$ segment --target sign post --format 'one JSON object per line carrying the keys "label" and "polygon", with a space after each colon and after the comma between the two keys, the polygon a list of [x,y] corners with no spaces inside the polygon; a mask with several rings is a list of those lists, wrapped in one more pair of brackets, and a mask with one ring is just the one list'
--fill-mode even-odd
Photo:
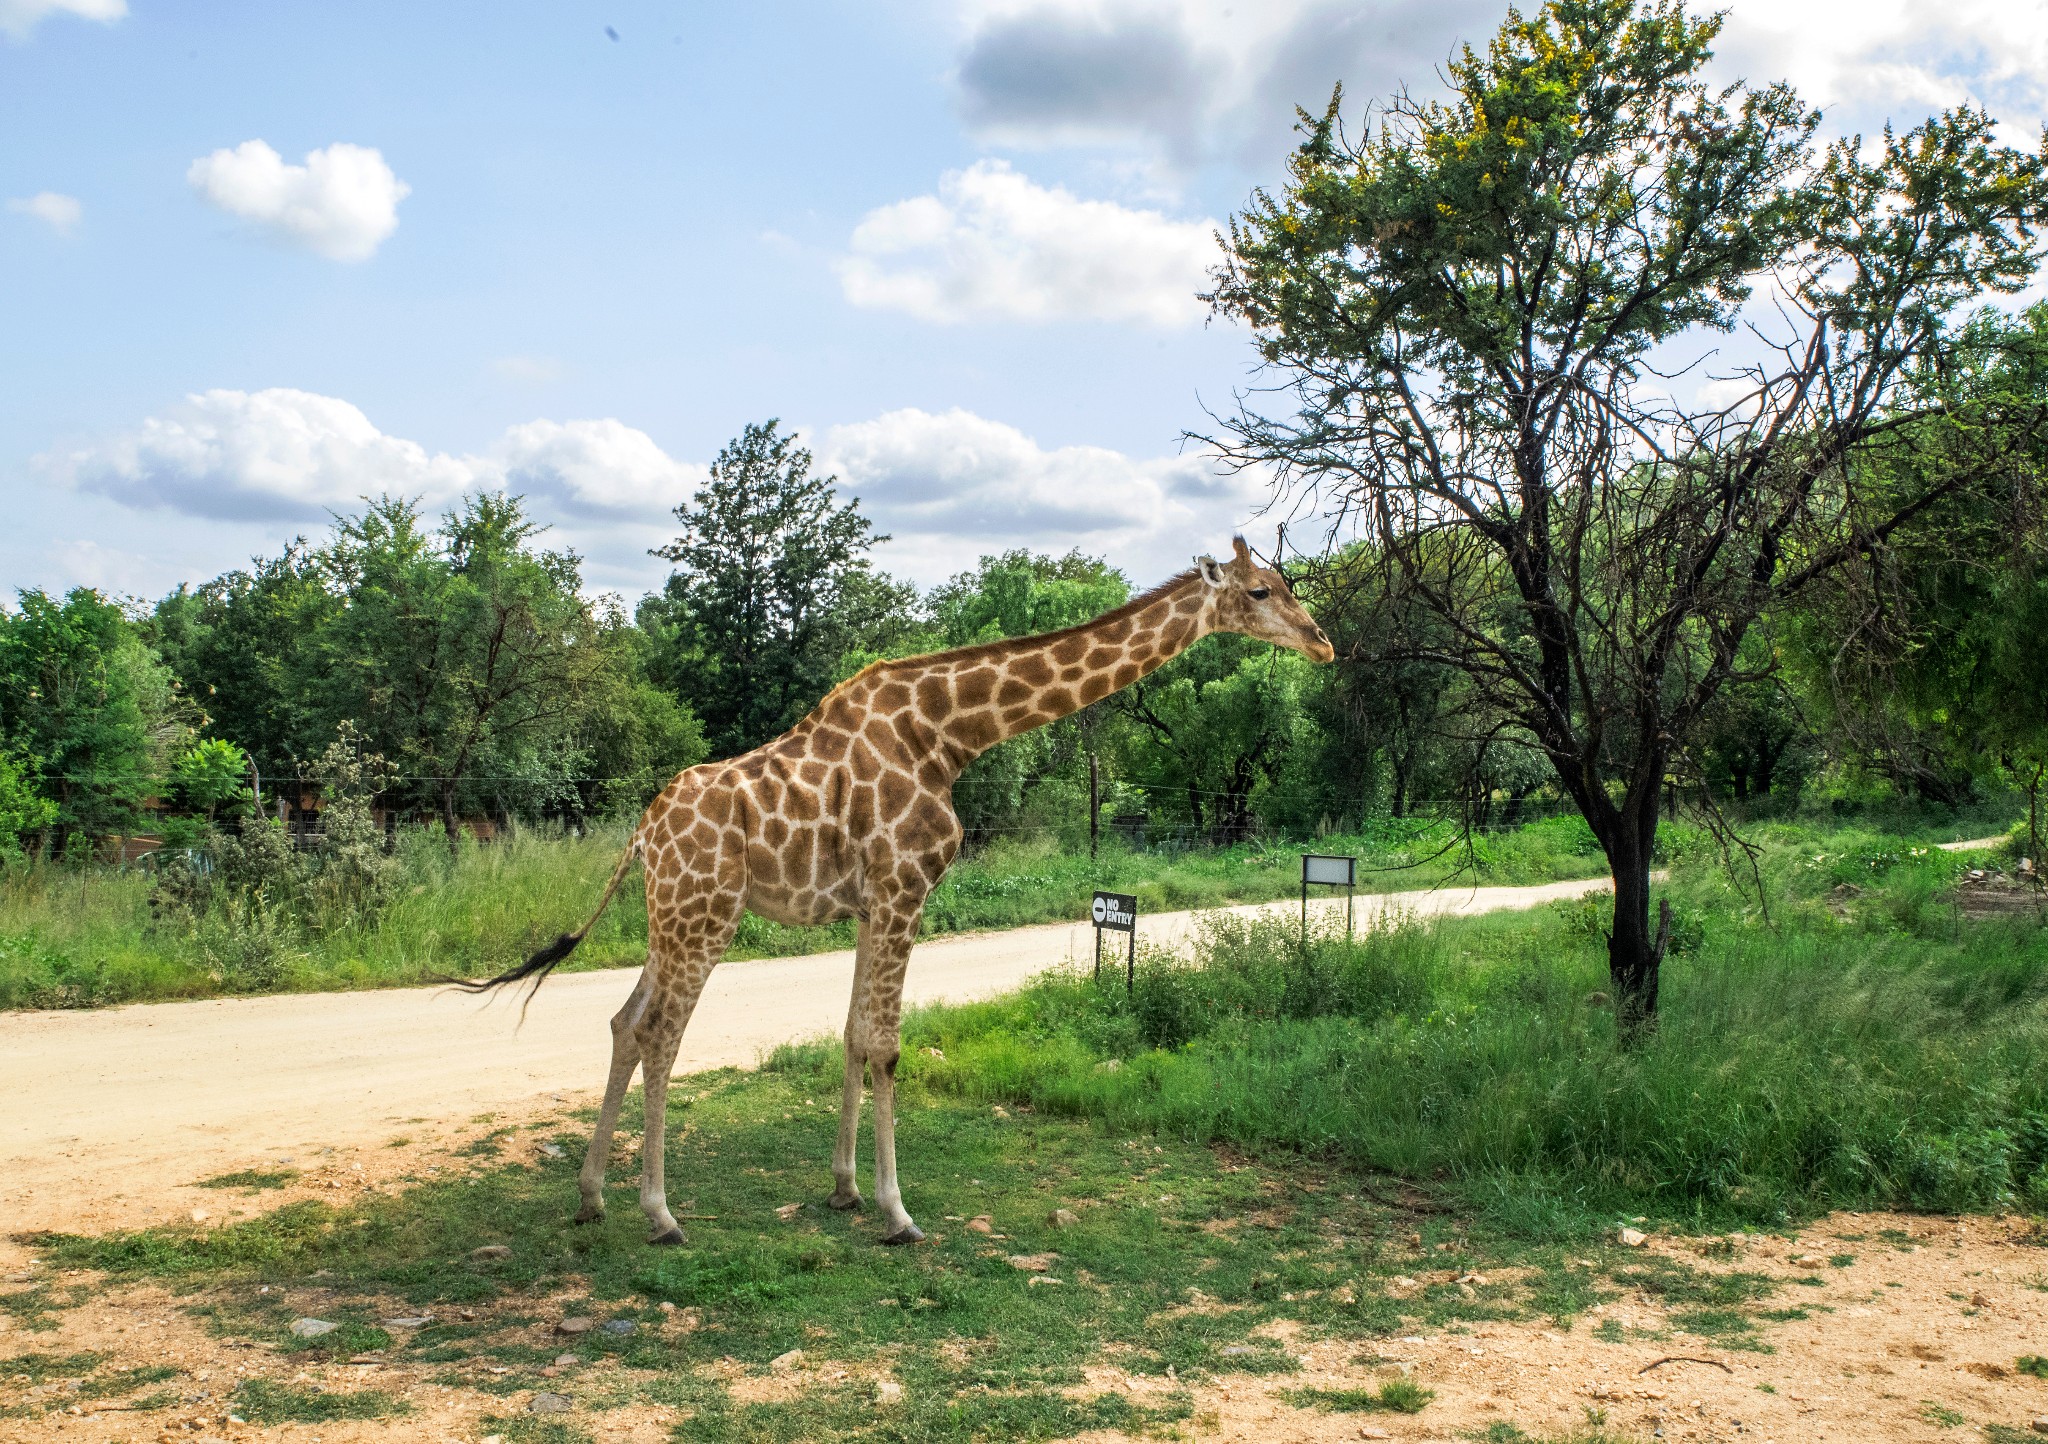
{"label": "sign post", "polygon": [[1357,859],[1353,856],[1302,854],[1302,935],[1306,937],[1308,892],[1311,885],[1342,887],[1346,890],[1347,939],[1353,934],[1355,885]]}
{"label": "sign post", "polygon": [[1094,895],[1091,907],[1091,917],[1095,930],[1095,977],[1099,979],[1102,960],[1102,937],[1105,929],[1125,932],[1128,936],[1127,969],[1127,996],[1134,990],[1135,962],[1135,929],[1138,903],[1134,896],[1098,891]]}

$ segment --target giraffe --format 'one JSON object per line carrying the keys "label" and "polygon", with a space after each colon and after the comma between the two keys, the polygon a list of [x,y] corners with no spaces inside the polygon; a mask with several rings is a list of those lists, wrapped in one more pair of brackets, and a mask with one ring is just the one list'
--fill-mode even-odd
{"label": "giraffe", "polygon": [[1051,633],[873,664],[835,688],[790,731],[742,756],[685,770],[650,804],[589,920],[506,973],[462,986],[479,992],[531,977],[534,990],[595,925],[637,855],[644,860],[649,939],[648,961],[612,1025],[613,1051],[603,1102],[579,1176],[579,1223],[602,1220],[604,1170],[618,1114],[637,1066],[645,1081],[640,1203],[656,1246],[685,1242],[667,1202],[665,1180],[666,1094],[679,1043],[708,976],[724,955],[744,909],[790,925],[859,919],[830,1206],[857,1208],[856,1141],[865,1078],[873,1100],[874,1179],[884,1244],[913,1244],[925,1237],[904,1207],[897,1175],[893,1128],[903,984],[926,897],[956,856],[962,832],[951,805],[951,788],[967,763],[995,744],[1091,705],[1146,675],[1213,630],[1237,631],[1329,663],[1333,647],[1278,573],[1258,565],[1240,536],[1228,564],[1204,556],[1195,567],[1088,623]]}

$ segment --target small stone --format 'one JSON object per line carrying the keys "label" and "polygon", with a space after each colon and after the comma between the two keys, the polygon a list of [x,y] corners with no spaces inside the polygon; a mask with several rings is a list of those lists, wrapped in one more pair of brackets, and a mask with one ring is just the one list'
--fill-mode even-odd
{"label": "small stone", "polygon": [[673,1314],[676,1310],[676,1306],[673,1302],[664,1300],[659,1303],[659,1310],[665,1314]]}
{"label": "small stone", "polygon": [[1078,1215],[1065,1208],[1055,1208],[1048,1216],[1048,1224],[1057,1229],[1067,1229],[1076,1226],[1080,1221]]}
{"label": "small stone", "polygon": [[1641,1231],[1631,1226],[1624,1226],[1618,1232],[1617,1236],[1620,1243],[1626,1247],[1639,1248],[1645,1246],[1648,1241],[1648,1236]]}
{"label": "small stone", "polygon": [[571,1353],[564,1353],[553,1359],[553,1367],[560,1368],[574,1366],[582,1363],[581,1356]]}
{"label": "small stone", "polygon": [[1826,1262],[1823,1258],[1813,1253],[1803,1253],[1792,1257],[1788,1260],[1793,1266],[1803,1268],[1819,1268]]}
{"label": "small stone", "polygon": [[770,1364],[771,1371],[779,1373],[792,1371],[801,1367],[805,1361],[804,1351],[799,1348],[788,1351],[773,1359]]}
{"label": "small stone", "polygon": [[2037,1433],[2048,1435],[2048,1417],[2037,1417],[2031,1421],[2030,1428]]}
{"label": "small stone", "polygon": [[1458,1277],[1456,1282],[1461,1285],[1484,1287],[1487,1282],[1481,1273],[1469,1272]]}
{"label": "small stone", "polygon": [[1387,1431],[1372,1425],[1363,1425],[1360,1430],[1359,1437],[1364,1439],[1381,1440],[1387,1440],[1394,1437]]}
{"label": "small stone", "polygon": [[992,1116],[998,1119],[1007,1119],[1011,1116],[1007,1109],[1000,1105],[992,1105],[991,1110]]}
{"label": "small stone", "polygon": [[1026,1280],[1027,1286],[1057,1286],[1063,1284],[1063,1280],[1042,1274],[1031,1274]]}
{"label": "small stone", "polygon": [[293,1336],[303,1339],[318,1338],[334,1331],[340,1326],[336,1323],[307,1317],[303,1317],[294,1321],[289,1327],[289,1331]]}
{"label": "small stone", "polygon": [[383,1328],[390,1329],[410,1330],[422,1328],[434,1321],[431,1315],[391,1318],[380,1321]]}
{"label": "small stone", "polygon": [[1013,1268],[1030,1273],[1043,1273],[1048,1271],[1059,1257],[1058,1253],[1047,1253],[1010,1255],[1006,1260]]}
{"label": "small stone", "polygon": [[570,1412],[573,1407],[572,1400],[563,1394],[548,1392],[535,1393],[527,1405],[527,1412],[533,1414],[558,1414]]}
{"label": "small stone", "polygon": [[548,1157],[558,1159],[566,1157],[566,1151],[559,1145],[552,1142],[542,1142],[539,1146],[539,1152]]}
{"label": "small stone", "polygon": [[1988,1308],[1992,1301],[1982,1291],[1972,1292],[1970,1299],[1971,1306],[1979,1309]]}
{"label": "small stone", "polygon": [[988,1215],[979,1215],[968,1221],[966,1225],[966,1229],[985,1235],[992,1235],[993,1231],[992,1217]]}
{"label": "small stone", "polygon": [[191,1220],[196,1223],[204,1221],[208,1216],[207,1210],[200,1208],[193,1208],[190,1213]]}
{"label": "small stone", "polygon": [[879,1404],[891,1404],[901,1402],[904,1397],[904,1390],[901,1384],[891,1379],[876,1380],[876,1399]]}
{"label": "small stone", "polygon": [[638,1327],[636,1321],[628,1319],[611,1319],[599,1325],[599,1331],[610,1336],[625,1337],[634,1334]]}
{"label": "small stone", "polygon": [[923,1054],[936,1060],[941,1061],[945,1060],[945,1055],[942,1050],[934,1046],[928,1046],[922,1049]]}
{"label": "small stone", "polygon": [[504,1444],[503,1436],[498,1434],[493,1434],[484,1437],[479,1444]]}
{"label": "small stone", "polygon": [[800,1202],[792,1202],[777,1207],[774,1211],[781,1220],[788,1221],[794,1218],[804,1205]]}
{"label": "small stone", "polygon": [[1238,1344],[1225,1347],[1221,1352],[1224,1357],[1241,1357],[1255,1354],[1256,1350],[1250,1346]]}
{"label": "small stone", "polygon": [[555,1333],[571,1336],[581,1335],[589,1332],[596,1327],[595,1321],[587,1317],[576,1316],[563,1319],[555,1325]]}
{"label": "small stone", "polygon": [[493,1260],[509,1258],[511,1254],[511,1247],[500,1244],[494,1244],[477,1247],[471,1251],[470,1257],[479,1260]]}
{"label": "small stone", "polygon": [[1121,1060],[1112,1058],[1099,1063],[1095,1067],[1095,1071],[1113,1073],[1119,1071],[1122,1066]]}

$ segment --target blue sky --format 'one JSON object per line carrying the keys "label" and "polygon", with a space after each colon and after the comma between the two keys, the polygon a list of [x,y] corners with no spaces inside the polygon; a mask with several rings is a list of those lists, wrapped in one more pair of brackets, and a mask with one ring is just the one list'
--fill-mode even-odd
{"label": "blue sky", "polygon": [[[242,564],[369,491],[417,493],[437,507],[469,487],[511,485],[588,560],[591,584],[638,595],[666,571],[647,554],[720,445],[750,420],[782,416],[894,536],[883,564],[927,584],[1003,545],[1099,550],[1143,582],[1222,544],[1261,499],[1254,481],[1221,477],[1177,438],[1249,379],[1249,340],[1195,303],[1216,222],[1280,174],[1293,103],[1319,104],[1339,77],[1356,98],[1427,86],[1445,53],[1494,29],[1502,8],[1469,0],[981,0],[731,5],[623,3],[255,4],[229,0],[0,0],[0,499],[0,588],[91,586],[147,595]],[[1721,51],[1729,74],[1792,78],[1846,130],[1977,98],[2024,134],[2044,112],[2048,5],[1822,3],[1738,5]]]}

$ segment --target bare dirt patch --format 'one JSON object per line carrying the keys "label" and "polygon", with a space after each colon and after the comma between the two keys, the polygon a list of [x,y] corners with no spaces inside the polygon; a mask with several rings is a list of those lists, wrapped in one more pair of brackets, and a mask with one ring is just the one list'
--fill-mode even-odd
{"label": "bare dirt patch", "polygon": [[[1297,1373],[1184,1380],[1130,1374],[1107,1363],[1087,1369],[1087,1385],[1153,1401],[1186,1389],[1194,1404],[1182,1437],[1227,1440],[1467,1440],[1502,1425],[1542,1441],[1600,1424],[1615,1439],[1865,1441],[1880,1444],[1983,1438],[1986,1424],[2021,1430],[2048,1411],[2048,1383],[2014,1367],[2021,1356],[2048,1352],[2048,1248],[2027,1220],[1839,1214],[1790,1235],[1650,1239],[1637,1277],[1654,1282],[1660,1262],[1713,1275],[1765,1275],[1776,1288],[1752,1309],[1753,1331],[1701,1331],[1698,1318],[1650,1286],[1632,1287],[1572,1322],[1488,1323],[1404,1338],[1326,1338],[1286,1320],[1259,1333],[1298,1361]],[[527,1407],[532,1391],[494,1392],[489,1358],[434,1365],[287,1354],[215,1338],[181,1300],[150,1284],[109,1290],[51,1316],[57,1328],[32,1333],[14,1319],[0,1330],[0,1440],[138,1441],[270,1437],[324,1440],[480,1440]],[[631,1370],[599,1360],[558,1369],[546,1381],[572,1400],[571,1423],[602,1441],[669,1439],[685,1412],[631,1398]],[[390,1417],[265,1426],[226,1423],[247,1380],[336,1397],[373,1389],[406,1411]],[[737,1401],[780,1399],[890,1376],[886,1361],[818,1358],[765,1374],[733,1367],[727,1383]],[[1435,1395],[1419,1413],[1326,1411],[1289,1404],[1286,1394],[1371,1390],[1403,1378]],[[155,1389],[173,1400],[138,1413],[92,1393],[95,1380],[144,1367],[176,1370]],[[18,1362],[25,1356],[94,1356],[94,1365],[27,1382]],[[663,1327],[688,1330],[693,1320],[679,1313]],[[317,1288],[291,1304],[317,1310]],[[511,1134],[498,1147],[526,1146]]]}

